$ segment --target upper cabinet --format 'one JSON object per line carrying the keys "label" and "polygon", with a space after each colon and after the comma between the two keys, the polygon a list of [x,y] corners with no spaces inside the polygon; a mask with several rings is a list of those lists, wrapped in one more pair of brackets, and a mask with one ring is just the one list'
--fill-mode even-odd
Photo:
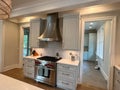
{"label": "upper cabinet", "polygon": [[79,41],[80,43],[79,36],[79,14],[75,14],[71,15],[67,15],[63,16],[63,49],[78,50],[79,48]]}
{"label": "upper cabinet", "polygon": [[36,20],[31,20],[30,23],[30,38],[29,42],[30,48],[38,48],[43,46],[43,42],[40,42],[38,38],[43,32],[45,28],[45,25],[46,21],[41,19],[34,19]]}

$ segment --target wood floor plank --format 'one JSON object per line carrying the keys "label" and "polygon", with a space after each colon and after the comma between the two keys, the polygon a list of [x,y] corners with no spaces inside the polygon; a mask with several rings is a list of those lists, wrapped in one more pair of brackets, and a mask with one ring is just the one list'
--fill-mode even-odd
{"label": "wood floor plank", "polygon": [[[21,69],[15,68],[17,69],[13,69],[2,73],[3,74],[11,77],[22,81],[30,84],[44,89],[47,90],[63,90],[56,87],[52,87],[48,85],[40,83],[39,83],[29,78],[24,77],[23,72],[23,70]],[[103,89],[91,86],[87,85],[78,85],[77,89],[75,90],[103,90]],[[105,90],[105,89],[104,88],[104,90]]]}

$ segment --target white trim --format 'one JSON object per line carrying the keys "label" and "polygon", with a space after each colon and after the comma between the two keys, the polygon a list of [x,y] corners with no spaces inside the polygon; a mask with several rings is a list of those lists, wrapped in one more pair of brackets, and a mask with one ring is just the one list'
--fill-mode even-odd
{"label": "white trim", "polygon": [[[108,81],[107,88],[108,90],[112,90],[113,86],[113,68],[115,60],[115,42],[116,28],[116,16],[105,16],[101,17],[96,17],[82,18],[82,24],[81,39],[81,56],[80,54],[81,59],[81,63],[80,68],[81,66],[81,72],[84,72],[82,71],[83,63],[83,49],[84,41],[83,43],[84,39],[84,27],[85,29],[84,25],[85,27],[85,22],[89,21],[93,21],[106,20],[111,20],[112,22],[113,28],[112,26],[112,31],[111,35],[112,33],[111,38],[111,45],[110,49],[111,49],[109,53],[110,55],[110,63],[109,72]],[[82,78],[82,74],[80,77]],[[82,81],[81,82],[82,84]]]}
{"label": "white trim", "polygon": [[18,64],[13,64],[15,65],[10,65],[3,68],[3,71],[7,71],[15,68],[20,68]]}
{"label": "white trim", "polygon": [[107,75],[102,68],[101,66],[100,69],[100,70],[102,74],[106,81],[108,81],[108,76]]}
{"label": "white trim", "polygon": [[20,42],[19,49],[20,47],[19,54],[20,54],[19,57],[19,67],[22,68],[23,66],[23,61],[22,63],[23,57],[23,39],[24,33],[23,28],[28,27],[30,27],[30,23],[24,23],[26,24],[21,24],[20,27]]}
{"label": "white trim", "polygon": [[4,62],[4,48],[5,44],[4,46],[4,41],[5,37],[4,39],[5,35],[4,32],[5,34],[4,27],[5,29],[4,22],[3,20],[0,21],[1,25],[1,32],[0,33],[2,33],[1,40],[1,45],[0,49],[1,47],[0,51],[1,49],[0,53],[1,52],[0,65],[0,72],[3,72]]}
{"label": "white trim", "polygon": [[22,15],[26,15],[36,13],[47,12],[54,11],[58,12],[58,8],[59,10],[60,11],[66,9],[64,10],[68,9],[66,10],[71,10],[71,8],[74,9],[72,8],[79,7],[79,9],[82,5],[82,7],[89,6],[93,4],[93,5],[97,3],[101,3],[97,1],[99,0],[62,0],[64,1],[58,0],[50,0],[52,1],[42,2],[44,3],[39,2],[39,1],[32,4],[27,4],[21,7],[17,8],[12,11],[11,17],[14,17]]}

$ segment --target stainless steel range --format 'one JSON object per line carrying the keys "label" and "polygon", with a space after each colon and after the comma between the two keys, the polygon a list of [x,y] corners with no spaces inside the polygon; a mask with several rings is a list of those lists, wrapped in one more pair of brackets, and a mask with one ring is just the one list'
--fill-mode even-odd
{"label": "stainless steel range", "polygon": [[46,83],[46,84],[54,86],[56,85],[56,63],[59,59],[55,57],[47,56],[42,56],[44,57],[37,58],[37,60],[35,62],[35,80],[38,82]]}

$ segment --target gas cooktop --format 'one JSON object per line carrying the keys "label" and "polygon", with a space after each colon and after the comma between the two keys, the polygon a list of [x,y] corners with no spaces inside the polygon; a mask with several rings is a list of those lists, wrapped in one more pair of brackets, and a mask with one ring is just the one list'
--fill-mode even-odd
{"label": "gas cooktop", "polygon": [[49,61],[56,62],[62,58],[60,58],[49,56],[44,56],[36,59],[41,60]]}

